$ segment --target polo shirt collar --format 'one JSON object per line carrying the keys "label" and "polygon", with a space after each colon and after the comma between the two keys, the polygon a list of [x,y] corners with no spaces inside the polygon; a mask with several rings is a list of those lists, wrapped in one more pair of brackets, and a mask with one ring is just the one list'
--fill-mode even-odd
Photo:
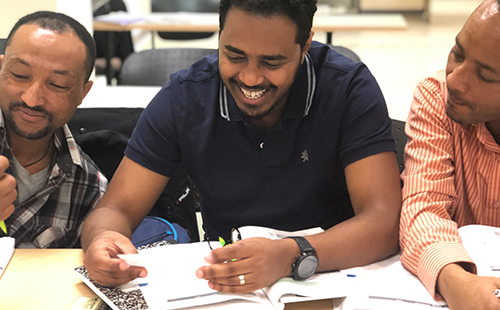
{"label": "polo shirt collar", "polygon": [[[307,116],[313,101],[316,84],[316,74],[311,57],[308,52],[304,58],[303,64],[299,67],[299,71],[292,85],[288,100],[282,117],[286,119],[301,118]],[[219,89],[219,101],[221,117],[229,121],[245,121],[245,116],[237,106],[231,94],[227,89],[223,82],[221,81]]]}

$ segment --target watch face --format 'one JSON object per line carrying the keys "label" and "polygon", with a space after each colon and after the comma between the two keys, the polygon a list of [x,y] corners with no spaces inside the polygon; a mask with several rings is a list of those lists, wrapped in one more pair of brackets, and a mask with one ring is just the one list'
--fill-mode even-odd
{"label": "watch face", "polygon": [[314,256],[307,256],[302,260],[298,266],[297,272],[300,278],[306,279],[313,275],[317,268],[318,264],[318,259]]}

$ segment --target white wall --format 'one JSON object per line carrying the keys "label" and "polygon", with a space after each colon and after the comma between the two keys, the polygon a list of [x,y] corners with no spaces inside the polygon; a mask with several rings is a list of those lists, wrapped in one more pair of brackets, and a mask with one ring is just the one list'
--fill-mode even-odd
{"label": "white wall", "polygon": [[[6,38],[11,29],[18,19],[32,12],[43,10],[60,12],[68,15],[74,18],[84,25],[88,29],[90,33],[93,33],[92,21],[93,17],[92,15],[91,0],[0,0],[0,38]],[[94,73],[90,79],[95,79]]]}
{"label": "white wall", "polygon": [[57,10],[57,0],[0,0],[0,38],[6,38],[10,30],[17,20],[21,17],[31,12],[39,10],[49,10],[53,11]]}
{"label": "white wall", "polygon": [[365,10],[369,11],[374,10],[384,10],[405,11],[417,11],[425,9],[425,0],[403,0],[405,1],[397,0],[360,0],[359,5],[361,10]]}
{"label": "white wall", "polygon": [[0,38],[5,38],[16,21],[23,16],[33,12],[41,10],[58,11],[69,15],[78,20],[92,32],[92,23],[91,0],[0,0]]}

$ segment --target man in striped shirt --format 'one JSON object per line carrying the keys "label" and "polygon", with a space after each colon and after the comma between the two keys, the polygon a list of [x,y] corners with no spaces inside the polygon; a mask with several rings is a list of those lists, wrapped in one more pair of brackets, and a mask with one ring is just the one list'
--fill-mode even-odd
{"label": "man in striped shirt", "polygon": [[7,37],[5,55],[0,55],[0,143],[1,147],[0,166],[0,221],[5,220],[8,235],[15,238],[17,247],[58,248],[79,246],[83,222],[99,200],[105,189],[107,181],[94,164],[77,146],[66,123],[72,116],[94,82],[88,81],[95,62],[95,44],[89,32],[77,21],[63,14],[52,12],[36,12],[19,19]]}
{"label": "man in striped shirt", "polygon": [[472,224],[500,226],[500,28],[500,0],[485,0],[471,15],[456,38],[456,43],[450,52],[446,69],[424,80],[417,86],[406,125],[408,140],[405,152],[405,170],[401,176],[404,181],[400,239],[403,265],[417,275],[435,299],[445,299],[451,309],[500,309],[500,300],[492,292],[500,287],[500,279],[477,276],[475,265],[466,252],[457,231],[457,227]]}

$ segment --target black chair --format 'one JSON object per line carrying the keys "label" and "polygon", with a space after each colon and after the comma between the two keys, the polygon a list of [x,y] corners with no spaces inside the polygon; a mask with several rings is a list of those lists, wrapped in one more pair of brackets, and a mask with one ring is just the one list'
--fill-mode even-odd
{"label": "black chair", "polygon": [[170,48],[166,49],[158,49],[146,50],[131,54],[126,58],[117,81],[118,85],[147,85],[162,86],[170,80],[170,75],[180,70],[189,68],[196,61],[207,55],[217,53],[217,49],[189,48]]}
{"label": "black chair", "polygon": [[[95,163],[110,181],[115,171],[122,159],[129,138],[143,110],[142,108],[78,108],[68,125],[77,143],[82,149]],[[169,182],[150,212],[149,215],[163,218],[173,223],[177,223],[187,230],[192,241],[200,241],[196,216],[196,206],[192,184],[182,164],[171,178]]]}
{"label": "black chair", "polygon": [[[0,55],[4,54],[6,46],[7,40],[8,39],[4,39],[0,38]],[[1,69],[1,65],[0,67]]]}
{"label": "black chair", "polygon": [[341,46],[334,46],[330,44],[328,44],[329,47],[337,52],[342,55],[350,59],[355,62],[361,62],[361,61],[358,55],[353,51],[348,48]]}
{"label": "black chair", "polygon": [[405,128],[405,123],[404,121],[394,120],[393,118],[392,123],[392,134],[395,141],[396,151],[396,155],[400,173],[402,173],[404,169],[404,149],[407,141],[407,137],[405,133],[404,126]]}
{"label": "black chair", "polygon": [[[188,12],[206,12],[219,13],[219,0],[151,0],[151,6],[152,12],[177,12],[181,11]],[[210,37],[215,33],[207,32],[158,32],[159,36],[164,39],[175,40],[189,40],[206,38]]]}
{"label": "black chair", "polygon": [[4,54],[6,46],[7,40],[7,39],[0,38],[0,54]]}

